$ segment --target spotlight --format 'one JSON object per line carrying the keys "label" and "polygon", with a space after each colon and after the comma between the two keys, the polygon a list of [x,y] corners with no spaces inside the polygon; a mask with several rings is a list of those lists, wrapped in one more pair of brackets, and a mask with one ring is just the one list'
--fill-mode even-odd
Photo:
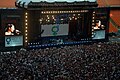
{"label": "spotlight", "polygon": [[24,21],[27,22],[27,19]]}
{"label": "spotlight", "polygon": [[42,19],[39,19],[40,22],[42,22]]}
{"label": "spotlight", "polygon": [[24,17],[27,18],[27,16]]}
{"label": "spotlight", "polygon": [[26,43],[29,41],[25,40]]}
{"label": "spotlight", "polygon": [[27,32],[27,30],[24,31]]}
{"label": "spotlight", "polygon": [[50,19],[49,16],[48,19]]}
{"label": "spotlight", "polygon": [[26,11],[25,15],[29,14],[27,13]]}
{"label": "spotlight", "polygon": [[28,23],[24,24],[27,25],[28,25]]}
{"label": "spotlight", "polygon": [[24,38],[27,39],[27,37]]}
{"label": "spotlight", "polygon": [[47,21],[50,22],[50,20]]}
{"label": "spotlight", "polygon": [[65,20],[63,18],[60,20]]}
{"label": "spotlight", "polygon": [[75,16],[75,14],[72,15]]}
{"label": "spotlight", "polygon": [[95,23],[92,23],[92,25],[95,25]]}

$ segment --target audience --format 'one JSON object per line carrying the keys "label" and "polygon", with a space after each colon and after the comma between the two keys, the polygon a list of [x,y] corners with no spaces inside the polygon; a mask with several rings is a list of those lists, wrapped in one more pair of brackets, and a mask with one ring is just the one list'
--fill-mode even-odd
{"label": "audience", "polygon": [[42,49],[30,50],[29,51],[22,49],[18,51],[6,52],[1,52],[0,55],[0,80],[119,80],[120,78],[120,43],[95,43],[92,45],[82,45],[64,46],[59,48],[55,47]]}

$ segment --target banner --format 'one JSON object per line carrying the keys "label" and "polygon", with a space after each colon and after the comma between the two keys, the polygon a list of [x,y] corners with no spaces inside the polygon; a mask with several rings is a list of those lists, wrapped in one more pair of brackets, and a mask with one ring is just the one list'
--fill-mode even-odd
{"label": "banner", "polygon": [[23,36],[5,36],[5,47],[9,47],[18,46],[23,46]]}
{"label": "banner", "polygon": [[52,24],[54,25],[51,24],[49,25],[41,25],[41,31],[42,31],[44,32],[40,35],[43,37],[54,36],[59,36],[68,35],[68,29],[69,25],[67,24]]}

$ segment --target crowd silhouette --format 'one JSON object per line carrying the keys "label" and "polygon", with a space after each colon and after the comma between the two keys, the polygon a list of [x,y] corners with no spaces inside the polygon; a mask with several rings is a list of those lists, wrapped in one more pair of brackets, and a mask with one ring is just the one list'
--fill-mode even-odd
{"label": "crowd silhouette", "polygon": [[1,52],[0,57],[0,80],[119,80],[120,78],[120,43],[114,43],[109,42],[105,43],[95,43],[91,45],[83,45],[63,46],[58,48],[56,47],[42,49],[30,50],[22,50],[9,52],[5,53],[6,52]]}

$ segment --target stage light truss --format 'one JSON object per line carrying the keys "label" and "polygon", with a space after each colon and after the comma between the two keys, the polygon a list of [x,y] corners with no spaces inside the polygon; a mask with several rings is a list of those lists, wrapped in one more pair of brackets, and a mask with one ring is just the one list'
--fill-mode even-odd
{"label": "stage light truss", "polygon": [[96,12],[94,10],[92,20],[92,36],[90,37],[94,37],[94,33],[95,21],[95,16]]}
{"label": "stage light truss", "polygon": [[25,12],[25,41],[27,44],[28,40],[28,14],[29,13]]}
{"label": "stage light truss", "polygon": [[40,24],[45,24],[43,23],[50,24],[48,23],[52,24],[50,23],[54,24],[52,23],[58,23],[62,24],[67,23],[72,20],[78,20],[80,17],[81,19],[81,17],[83,13],[77,13],[71,14],[67,13],[63,13],[61,14],[43,14],[40,18],[39,20]]}
{"label": "stage light truss", "polygon": [[84,12],[88,12],[88,10],[77,10],[75,11],[41,11],[41,14],[53,14],[66,13],[79,13]]}

